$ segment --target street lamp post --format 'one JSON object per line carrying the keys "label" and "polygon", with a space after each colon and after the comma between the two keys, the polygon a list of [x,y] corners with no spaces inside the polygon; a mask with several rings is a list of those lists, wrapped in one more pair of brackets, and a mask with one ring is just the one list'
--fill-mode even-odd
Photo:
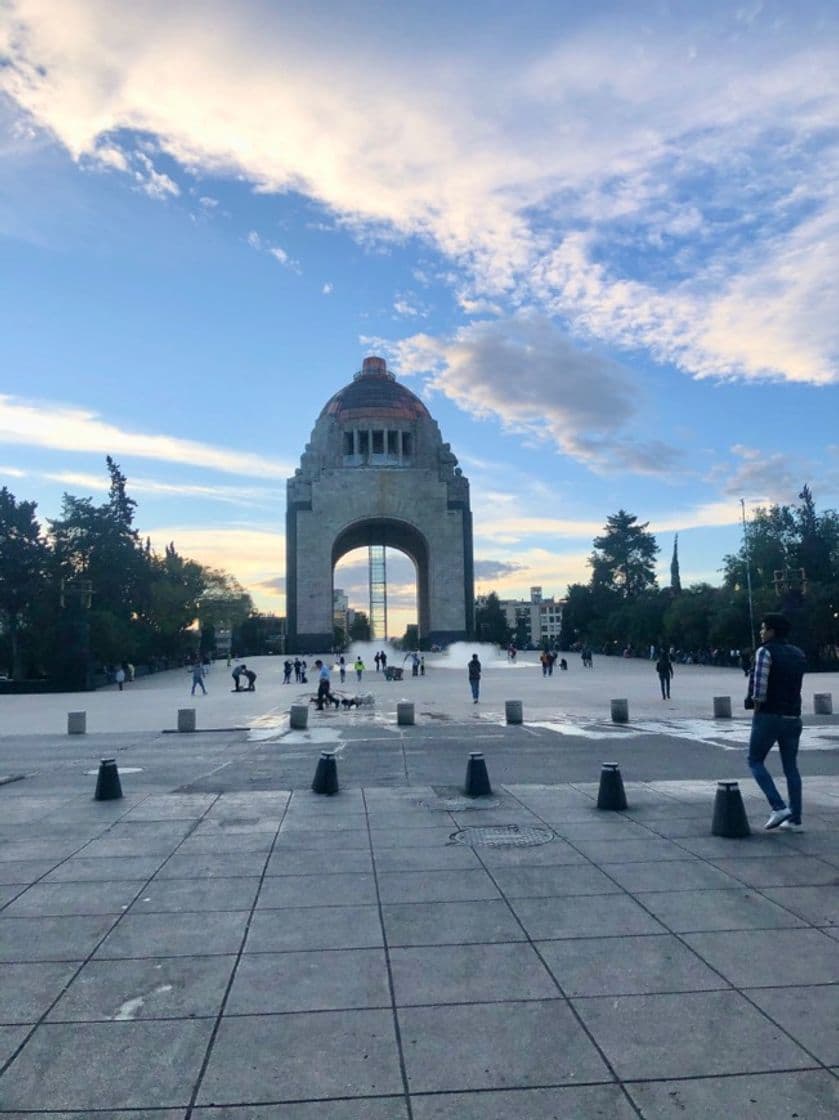
{"label": "street lamp post", "polygon": [[745,564],[746,569],[747,589],[752,650],[756,650],[756,643],[754,619],[750,564],[750,552],[745,511],[745,498],[740,498],[743,532]]}

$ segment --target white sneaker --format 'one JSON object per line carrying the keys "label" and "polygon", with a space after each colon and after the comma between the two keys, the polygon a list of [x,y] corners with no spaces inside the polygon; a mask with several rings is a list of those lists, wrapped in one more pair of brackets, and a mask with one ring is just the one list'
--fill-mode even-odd
{"label": "white sneaker", "polygon": [[802,823],[793,822],[790,818],[781,823],[780,828],[787,832],[791,832],[800,833],[804,831]]}
{"label": "white sneaker", "polygon": [[783,808],[772,812],[769,817],[764,827],[765,830],[771,830],[776,828],[783,822],[792,816],[790,808]]}

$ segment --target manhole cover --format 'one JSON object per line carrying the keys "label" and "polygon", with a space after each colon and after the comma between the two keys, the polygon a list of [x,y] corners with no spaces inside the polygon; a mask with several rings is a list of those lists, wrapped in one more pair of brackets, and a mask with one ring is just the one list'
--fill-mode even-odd
{"label": "manhole cover", "polygon": [[554,839],[556,833],[545,827],[512,825],[467,827],[452,834],[449,840],[470,846],[507,847],[525,847],[542,845]]}

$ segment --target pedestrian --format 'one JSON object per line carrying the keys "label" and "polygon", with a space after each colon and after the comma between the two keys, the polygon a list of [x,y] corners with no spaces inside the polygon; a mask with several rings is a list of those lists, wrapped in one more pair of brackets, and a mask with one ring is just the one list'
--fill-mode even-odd
{"label": "pedestrian", "polygon": [[380,653],[380,657],[382,672],[386,669],[388,659],[385,651],[381,649]]}
{"label": "pedestrian", "polygon": [[295,677],[295,682],[300,683],[301,663],[299,657],[295,657],[293,664],[294,671]]}
{"label": "pedestrian", "polygon": [[345,658],[342,654],[339,658],[338,664],[340,680],[341,684],[345,684],[346,674],[346,663]]}
{"label": "pedestrian", "polygon": [[420,660],[418,653],[414,652],[412,656],[412,677],[418,677],[419,674]]}
{"label": "pedestrian", "polygon": [[254,671],[243,667],[244,674],[248,682],[246,691],[255,691],[255,682],[257,675]]}
{"label": "pedestrian", "polygon": [[674,676],[674,668],[669,656],[666,652],[662,652],[660,657],[655,666],[658,676],[663,700],[670,699],[671,678]]}
{"label": "pedestrian", "polygon": [[354,664],[354,668],[356,673],[358,682],[362,682],[362,675],[365,667],[362,660],[361,656],[359,655],[356,660]]}
{"label": "pedestrian", "polygon": [[191,669],[192,681],[191,695],[195,695],[196,686],[200,686],[204,696],[207,692],[203,679],[204,675],[204,669],[202,663],[196,659]]}
{"label": "pedestrian", "polygon": [[381,664],[381,654],[377,651],[374,657],[374,660],[377,674],[380,670]]}
{"label": "pedestrian", "polygon": [[284,674],[282,683],[285,685],[290,683],[293,666],[291,660],[286,659],[283,664],[283,670]]}
{"label": "pedestrian", "polygon": [[132,683],[135,679],[135,666],[130,662],[125,665],[126,670],[127,678],[128,683]]}
{"label": "pedestrian", "polygon": [[425,665],[424,656],[420,656],[420,676],[425,677]]}
{"label": "pedestrian", "polygon": [[[760,625],[761,644],[757,649],[746,702],[746,708],[754,708],[747,762],[754,778],[769,802],[771,813],[764,827],[767,831],[780,827],[787,831],[802,832],[802,784],[797,765],[797,756],[802,728],[801,713],[801,690],[806,661],[803,651],[786,640],[791,627],[789,621],[783,614],[771,612],[764,615]],[[785,804],[765,764],[765,759],[777,741],[786,780],[789,804]]]}
{"label": "pedestrian", "polygon": [[324,700],[332,701],[330,671],[327,665],[320,659],[315,659],[315,666],[318,672],[317,709],[321,711],[324,709]]}
{"label": "pedestrian", "polygon": [[479,701],[479,695],[481,675],[481,664],[479,659],[477,653],[473,653],[472,657],[468,664],[468,677],[473,699],[473,703],[477,704]]}
{"label": "pedestrian", "polygon": [[241,691],[241,676],[246,670],[246,665],[240,664],[235,667],[232,672],[231,675],[234,681],[235,686],[233,691],[237,692]]}
{"label": "pedestrian", "polygon": [[124,691],[124,684],[126,677],[125,671],[120,665],[115,672],[115,682],[117,683],[119,691]]}
{"label": "pedestrian", "polygon": [[307,676],[307,663],[305,659],[302,659],[300,663],[300,683],[308,683]]}

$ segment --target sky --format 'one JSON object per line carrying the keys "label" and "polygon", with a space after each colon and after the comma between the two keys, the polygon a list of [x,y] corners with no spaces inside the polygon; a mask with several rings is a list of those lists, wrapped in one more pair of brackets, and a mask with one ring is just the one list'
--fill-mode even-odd
{"label": "sky", "polygon": [[[375,353],[427,404],[472,486],[477,591],[525,598],[533,584],[560,598],[570,581],[587,581],[592,539],[620,507],[648,523],[660,546],[659,578],[666,584],[676,532],[683,584],[719,581],[722,557],[739,548],[741,507],[794,500],[806,481],[820,509],[839,506],[839,75],[835,2],[649,3],[394,3],[183,0],[0,0],[0,483],[55,518],[64,492],[105,500],[109,453],[127,474],[142,536],[236,575],[262,610],[283,613],[285,490],[323,404]],[[413,619],[414,569],[399,554],[389,557],[391,630]],[[335,579],[358,609],[366,606],[366,556],[356,552],[343,559]]]}

